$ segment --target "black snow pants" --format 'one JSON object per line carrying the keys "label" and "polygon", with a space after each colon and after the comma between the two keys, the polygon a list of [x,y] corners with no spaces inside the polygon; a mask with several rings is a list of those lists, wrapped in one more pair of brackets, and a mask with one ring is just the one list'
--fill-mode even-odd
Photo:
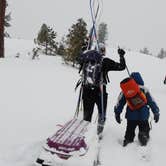
{"label": "black snow pants", "polygon": [[134,141],[135,134],[135,130],[138,125],[139,132],[138,135],[138,139],[142,145],[145,145],[147,142],[149,138],[150,126],[148,120],[140,121],[131,120],[127,120],[127,125],[125,135],[125,140]]}
{"label": "black snow pants", "polygon": [[107,99],[107,97],[106,86],[103,86],[103,109],[104,109],[103,111],[104,115],[102,115],[102,108],[101,91],[99,87],[92,88],[90,87],[83,87],[83,106],[84,110],[83,115],[84,120],[89,121],[91,122],[94,109],[95,103],[97,106],[98,110],[98,122],[100,123],[99,121],[102,120],[104,120],[105,122],[106,116]]}

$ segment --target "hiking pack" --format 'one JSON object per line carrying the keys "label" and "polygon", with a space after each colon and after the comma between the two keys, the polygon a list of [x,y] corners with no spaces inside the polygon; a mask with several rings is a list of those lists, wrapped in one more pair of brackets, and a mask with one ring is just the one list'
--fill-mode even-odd
{"label": "hiking pack", "polygon": [[133,78],[129,77],[128,77],[126,78],[120,82],[120,86],[125,97],[128,105],[130,109],[134,111],[135,110],[139,109],[144,106],[147,102],[147,99],[143,91],[142,92],[139,86]]}
{"label": "hiking pack", "polygon": [[102,55],[98,52],[95,50],[90,50],[88,51],[84,52],[86,53],[81,54],[80,59],[82,66],[83,82],[83,84],[84,86],[93,87],[99,86],[102,81]]}

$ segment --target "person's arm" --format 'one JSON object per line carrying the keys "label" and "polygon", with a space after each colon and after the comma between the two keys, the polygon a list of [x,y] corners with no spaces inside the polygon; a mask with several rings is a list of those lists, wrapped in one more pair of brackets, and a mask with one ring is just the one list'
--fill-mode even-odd
{"label": "person's arm", "polygon": [[115,71],[120,71],[125,69],[126,65],[125,58],[124,57],[125,51],[121,49],[118,49],[118,53],[120,57],[120,62],[116,62],[108,58],[104,58],[104,62],[106,70],[107,71],[112,71],[110,70]]}
{"label": "person's arm", "polygon": [[147,90],[146,95],[147,99],[147,103],[150,107],[154,115],[154,119],[156,123],[157,121],[158,123],[160,114],[159,112],[160,112],[159,109],[159,108],[153,97],[151,95],[149,91],[150,90]]}
{"label": "person's arm", "polygon": [[114,108],[115,115],[116,114],[121,114],[122,111],[126,103],[126,100],[124,94],[121,92],[118,97],[117,103]]}
{"label": "person's arm", "polygon": [[117,103],[114,108],[115,118],[118,124],[119,123],[120,125],[121,121],[120,115],[123,109],[125,104],[126,104],[126,100],[125,97],[122,92],[119,94],[119,95]]}

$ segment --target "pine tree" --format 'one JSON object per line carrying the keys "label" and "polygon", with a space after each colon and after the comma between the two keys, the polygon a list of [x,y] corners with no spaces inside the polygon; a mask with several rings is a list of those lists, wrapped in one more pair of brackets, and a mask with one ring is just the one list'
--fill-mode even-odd
{"label": "pine tree", "polygon": [[56,52],[57,54],[57,49],[58,49],[57,45],[58,43],[54,40],[56,40],[57,34],[53,29],[54,28],[48,27],[48,42],[49,52],[50,50],[49,54],[51,55],[55,55]]}
{"label": "pine tree", "polygon": [[0,0],[0,58],[4,58],[4,32],[5,18],[6,4],[6,0]]}
{"label": "pine tree", "polygon": [[57,36],[57,33],[50,27],[49,27],[45,24],[42,25],[37,37],[37,41],[38,45],[42,46],[43,48],[44,46],[44,51],[46,55],[50,54],[51,55],[55,55],[55,54],[57,51],[57,42],[55,40]]}
{"label": "pine tree", "polygon": [[87,35],[87,31],[86,27],[87,25],[83,19],[81,18],[77,20],[77,23],[72,25],[72,26],[69,30],[69,35],[68,33],[66,42],[67,46],[67,55],[65,56],[65,60],[68,61],[69,61],[73,62],[73,66],[75,65],[76,61],[77,58],[81,51],[81,48]]}
{"label": "pine tree", "polygon": [[44,24],[42,25],[37,37],[37,41],[38,45],[43,46],[45,50],[45,54],[47,55],[48,49],[48,28],[46,24]]}
{"label": "pine tree", "polygon": [[100,23],[98,27],[98,41],[101,43],[105,43],[105,42],[108,38],[108,33],[107,24],[103,22],[104,23]]}

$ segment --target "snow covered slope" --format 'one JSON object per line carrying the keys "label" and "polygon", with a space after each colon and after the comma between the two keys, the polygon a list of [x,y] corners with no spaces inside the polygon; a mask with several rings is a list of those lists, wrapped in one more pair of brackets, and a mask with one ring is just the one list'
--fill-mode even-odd
{"label": "snow covered slope", "polygon": [[[78,92],[74,92],[75,84],[79,78],[78,71],[71,67],[64,65],[60,57],[39,56],[39,59],[31,60],[29,53],[33,47],[32,41],[8,39],[6,42],[6,59],[0,59],[0,73],[1,77],[0,88],[0,108],[1,112],[0,121],[0,133],[1,138],[0,147],[0,165],[9,166],[31,166],[36,159],[43,143],[46,138],[54,133],[58,123],[62,124],[69,120],[74,114],[76,107]],[[166,72],[166,61],[138,53],[132,52],[127,52],[125,57],[130,71],[140,71],[144,78],[145,83],[152,93],[160,108],[161,116],[159,123],[155,124],[153,120],[152,123],[153,127],[151,133],[151,139],[147,148],[143,148],[138,145],[137,136],[134,143],[124,148],[120,145],[124,135],[126,125],[126,121],[124,118],[124,113],[122,116],[123,120],[121,125],[117,124],[114,118],[113,107],[115,104],[120,90],[119,83],[124,77],[128,76],[127,71],[117,72],[109,72],[110,82],[107,87],[107,90],[109,95],[107,120],[102,145],[101,153],[103,166],[108,166],[112,165],[121,166],[157,166],[155,165],[164,166],[165,161],[166,147],[165,141],[166,139],[165,129],[166,117],[165,109],[166,87],[163,82]],[[109,57],[115,60],[119,59],[115,49],[108,48],[107,51]],[[20,53],[20,58],[15,58],[18,52]],[[80,166],[86,166],[81,161]],[[79,165],[77,161],[75,165]]]}

